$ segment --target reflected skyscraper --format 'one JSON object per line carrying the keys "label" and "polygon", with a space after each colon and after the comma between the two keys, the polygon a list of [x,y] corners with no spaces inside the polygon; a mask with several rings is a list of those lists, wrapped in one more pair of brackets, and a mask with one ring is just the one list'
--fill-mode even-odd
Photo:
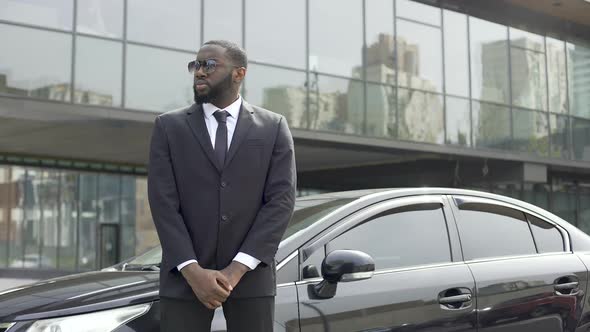
{"label": "reflected skyscraper", "polygon": [[586,118],[590,116],[590,48],[578,47],[577,46],[571,51],[571,55],[569,61],[571,61],[572,84],[571,85],[572,101],[571,103],[572,109],[576,110],[576,114]]}
{"label": "reflected skyscraper", "polygon": [[[26,89],[14,87],[8,83],[8,75],[6,74],[0,73],[0,93],[5,93],[22,96],[27,96],[58,101],[69,101],[71,94],[71,85],[65,83],[51,84],[32,89]],[[89,90],[77,89],[74,92],[74,102],[79,103],[106,106],[113,106],[113,96],[108,94],[104,94]]]}
{"label": "reflected skyscraper", "polygon": [[[443,105],[440,97],[423,91],[431,91],[437,89],[430,80],[420,77],[419,47],[400,37],[396,40],[393,36],[386,34],[379,34],[377,42],[367,47],[367,58],[366,77],[369,82],[382,82],[378,84],[368,83],[367,94],[367,110],[366,119],[367,133],[371,135],[395,137],[406,140],[412,140],[435,143],[443,143],[443,126],[442,115]],[[362,114],[357,111],[363,107],[350,107],[349,114],[353,123],[362,123]],[[361,86],[355,86],[351,83],[349,90],[350,104],[362,99],[358,98]],[[397,66],[397,77],[400,87],[412,87],[412,90],[400,89],[397,96],[397,107],[395,98],[396,72]],[[358,67],[354,69],[360,75],[362,68]],[[394,60],[397,46],[397,62]]]}
{"label": "reflected skyscraper", "polygon": [[[506,40],[488,42],[483,44],[481,55],[483,85],[480,98],[485,101],[492,100],[505,100],[508,104],[511,98],[513,105],[522,107],[522,110],[515,107],[512,112],[500,105],[482,102],[477,110],[478,136],[475,143],[488,147],[497,148],[508,148],[526,151],[535,151],[542,155],[548,155],[547,145],[548,135],[548,128],[547,117],[526,109],[547,109],[547,85],[545,54],[545,44],[523,37],[510,41],[510,60],[508,56]],[[506,85],[507,72],[498,69],[511,67],[511,80],[507,89]],[[555,59],[559,62],[564,59]]]}
{"label": "reflected skyscraper", "polygon": [[[263,108],[272,109],[284,108],[285,110],[283,114],[291,127],[298,128],[302,128],[306,127],[307,120],[307,116],[305,112],[306,106],[306,90],[304,87],[290,86],[283,85],[263,89]],[[286,104],[289,107],[285,107]]]}

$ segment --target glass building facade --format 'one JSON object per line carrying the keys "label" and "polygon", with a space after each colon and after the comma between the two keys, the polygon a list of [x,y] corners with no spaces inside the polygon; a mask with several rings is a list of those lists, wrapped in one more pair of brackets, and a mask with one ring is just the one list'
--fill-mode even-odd
{"label": "glass building facade", "polygon": [[[529,154],[542,157],[590,161],[590,43],[556,38],[522,30],[453,11],[408,0],[300,1],[274,0],[247,1],[237,0],[179,0],[173,4],[140,0],[75,0],[21,2],[4,0],[0,2],[0,42],[5,46],[0,54],[0,93],[78,104],[88,104],[156,112],[162,112],[192,104],[191,77],[187,74],[185,63],[193,59],[200,42],[212,39],[230,39],[244,46],[250,57],[248,76],[241,94],[251,102],[284,114],[293,128],[438,144],[456,145],[474,149],[490,149]],[[223,19],[208,19],[223,10]],[[156,19],[166,24],[152,24]]]}
{"label": "glass building facade", "polygon": [[122,258],[131,257],[157,244],[157,238],[147,202],[147,185],[145,177],[105,173],[75,171],[66,169],[0,165],[0,268],[20,269],[56,269],[66,271],[79,271],[94,270],[115,264]]}
{"label": "glass building facade", "polygon": [[[459,148],[477,153],[484,151],[530,156],[542,162],[561,161],[590,162],[590,40],[579,40],[502,23],[450,9],[407,0],[177,0],[170,2],[151,0],[97,0],[21,1],[0,0],[0,95],[78,105],[95,105],[114,110],[133,110],[158,113],[192,104],[192,77],[186,72],[186,63],[195,58],[195,50],[208,39],[229,39],[245,47],[250,61],[242,94],[247,101],[285,115],[292,129],[373,138]],[[105,237],[118,237],[114,255],[121,260],[155,243],[145,193],[145,176],[13,165],[5,160],[0,172],[0,267],[18,267],[34,256],[39,267],[80,270],[99,268],[107,257]],[[585,218],[590,208],[590,185],[573,175],[550,174],[546,183],[495,184],[478,189],[495,191],[527,200],[549,209],[590,231],[590,221]]]}

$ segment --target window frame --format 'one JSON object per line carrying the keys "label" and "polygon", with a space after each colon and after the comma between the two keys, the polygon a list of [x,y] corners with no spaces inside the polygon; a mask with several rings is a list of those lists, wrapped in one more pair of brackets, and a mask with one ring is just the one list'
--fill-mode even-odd
{"label": "window frame", "polygon": [[336,223],[319,233],[300,248],[299,253],[299,281],[311,279],[303,279],[301,275],[302,270],[309,258],[319,250],[323,251],[325,257],[326,253],[326,245],[335,238],[352,229],[385,212],[413,205],[430,204],[440,204],[440,208],[443,213],[449,247],[450,261],[428,264],[405,266],[397,268],[388,268],[376,270],[375,273],[385,273],[393,271],[408,270],[425,267],[446,265],[462,263],[463,259],[457,239],[454,235],[456,231],[453,213],[449,207],[444,195],[418,195],[394,198],[358,210],[352,214]]}
{"label": "window frame", "polygon": [[[548,218],[536,212],[520,206],[502,201],[481,197],[465,195],[449,195],[449,201],[451,201],[451,205],[460,239],[462,235],[461,234],[458,225],[461,218],[460,213],[461,212],[460,205],[466,203],[475,203],[499,206],[515,210],[523,214],[523,216],[528,225],[529,233],[535,245],[535,253],[529,254],[494,256],[471,259],[464,261],[467,263],[485,261],[503,260],[505,259],[527,257],[536,257],[545,255],[568,254],[572,254],[570,238],[568,233],[562,226]],[[536,240],[532,230],[530,220],[528,216],[529,215],[533,216],[553,226],[559,231],[563,242],[563,251],[544,253],[539,253]],[[462,252],[464,249],[462,243],[460,242]]]}

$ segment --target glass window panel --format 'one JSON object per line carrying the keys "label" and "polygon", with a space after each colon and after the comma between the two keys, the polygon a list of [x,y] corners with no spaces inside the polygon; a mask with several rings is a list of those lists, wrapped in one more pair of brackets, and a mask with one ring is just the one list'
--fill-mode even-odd
{"label": "glass window panel", "polygon": [[547,113],[514,109],[513,112],[513,147],[515,150],[529,152],[542,156],[548,156],[549,144],[548,138],[549,133]]}
{"label": "glass window panel", "polygon": [[356,78],[360,78],[362,59],[363,40],[362,31],[362,2],[358,0],[347,1],[343,2],[338,0],[309,1],[310,11],[310,33],[310,70]]}
{"label": "glass window panel", "polygon": [[471,127],[470,102],[468,99],[464,99],[451,97],[447,97],[446,100],[446,141],[448,144],[452,144],[464,146],[471,146]]}
{"label": "glass window panel", "polygon": [[492,101],[509,104],[509,95],[508,72],[507,30],[506,26],[504,26],[475,18],[469,17],[470,32],[471,60],[471,71],[472,97],[486,101]]}
{"label": "glass window panel", "polygon": [[431,91],[442,92],[442,46],[440,29],[398,19],[397,24],[398,68],[398,79],[399,85],[412,88]]}
{"label": "glass window panel", "polygon": [[60,258],[56,256],[61,245],[60,239],[62,236],[62,231],[59,218],[60,192],[60,175],[59,171],[49,170],[41,170],[36,173],[42,176],[37,187],[37,192],[40,215],[40,224],[41,248],[39,260],[39,267],[43,269],[52,268],[56,268]]}
{"label": "glass window panel", "polygon": [[570,158],[569,139],[569,117],[551,114],[550,117],[551,138],[551,152],[550,156],[552,157],[568,159]]}
{"label": "glass window panel", "polygon": [[121,176],[121,183],[122,196],[121,203],[121,225],[122,223],[121,232],[121,260],[135,256],[136,240],[135,231],[137,215],[137,205],[135,191],[135,184],[136,182],[135,177],[129,176]]}
{"label": "glass window panel", "polygon": [[350,230],[336,238],[327,245],[326,252],[344,249],[359,250],[368,254],[375,260],[375,270],[388,269],[427,264],[447,262],[451,261],[447,230],[444,215],[441,208],[429,210],[414,210],[381,215]]}
{"label": "glass window panel", "polygon": [[[157,0],[128,0],[127,38],[130,40],[152,44],[178,48],[187,50],[196,51],[199,45],[201,8],[200,1],[186,0],[175,0],[174,5],[170,5],[170,3]],[[182,67],[186,70],[186,64]]]}
{"label": "glass window panel", "polygon": [[[389,85],[373,84],[371,83],[367,85],[367,112],[366,116],[367,120],[366,131],[366,135],[381,137],[396,137],[396,120],[395,87]],[[354,121],[360,122],[364,121],[359,113]]]}
{"label": "glass window panel", "polygon": [[13,193],[9,199],[9,205],[12,207],[9,215],[9,232],[8,236],[9,246],[9,257],[8,266],[19,268],[23,266],[23,251],[24,245],[23,236],[25,204],[25,189],[27,180],[25,176],[25,169],[21,167],[10,167],[10,171],[6,178],[10,184],[10,189]]}
{"label": "glass window panel", "polygon": [[304,72],[300,72],[259,65],[250,64],[248,69],[247,76],[245,83],[246,91],[245,98],[251,103],[281,114],[285,116],[291,128],[305,128],[307,123],[306,104],[306,93],[305,82],[306,76]]}
{"label": "glass window panel", "polygon": [[557,178],[553,178],[552,190],[551,211],[571,224],[576,225],[576,188],[574,183]]}
{"label": "glass window panel", "polygon": [[566,114],[568,112],[567,97],[567,84],[566,61],[565,45],[564,41],[548,38],[546,38],[547,68],[548,72],[549,108],[550,112],[562,113]]}
{"label": "glass window panel", "polygon": [[121,202],[121,221],[123,224],[121,228],[120,227],[121,233],[121,259],[126,259],[136,255],[136,250],[135,252],[136,244],[135,230],[136,212],[136,204],[135,199],[123,199]]}
{"label": "glass window panel", "polygon": [[425,23],[436,25],[440,25],[441,16],[440,9],[435,7],[408,0],[396,0],[396,15],[402,17],[407,18]]}
{"label": "glass window panel", "polygon": [[579,188],[579,221],[577,227],[581,230],[590,235],[590,184],[586,182],[581,182],[583,183],[579,183],[578,190]]}
{"label": "glass window panel", "polygon": [[370,81],[378,82],[395,85],[394,57],[395,47],[394,34],[393,5],[393,1],[375,0],[365,1],[366,11],[366,39],[367,43],[366,58],[367,65],[366,72],[366,79]]}
{"label": "glass window panel", "polygon": [[163,112],[193,104],[194,98],[192,87],[193,77],[187,70],[187,63],[195,58],[195,54],[169,51],[142,46],[128,45],[126,73],[126,103],[125,107]]}
{"label": "glass window panel", "polygon": [[74,270],[76,267],[77,229],[78,224],[77,219],[77,196],[78,176],[77,172],[61,171],[61,182],[59,206],[60,212],[60,234],[59,269]]}
{"label": "glass window panel", "polygon": [[[259,0],[248,2],[246,8],[246,46],[249,58],[258,61],[304,69],[306,65],[305,52],[305,2],[286,0]],[[272,44],[272,51],[268,48]]]}
{"label": "glass window panel", "polygon": [[[42,258],[41,253],[43,244],[42,241],[47,242],[50,247],[53,243],[54,249],[57,238],[57,228],[51,217],[51,213],[45,210],[44,204],[47,203],[42,200],[47,196],[43,193],[47,186],[44,184],[43,173],[35,169],[27,169],[23,183],[24,195],[24,222],[22,231],[23,243],[23,256],[21,262],[13,262],[10,267],[19,267],[29,269],[36,269],[41,268],[41,261],[47,258]],[[48,218],[46,225],[43,219],[46,213]]]}
{"label": "glass window panel", "polygon": [[544,54],[512,47],[511,49],[512,81],[512,95],[513,105],[523,107],[534,109],[543,110],[547,110],[547,104],[545,58]]}
{"label": "glass window panel", "polygon": [[521,184],[519,183],[492,183],[491,186],[491,192],[494,193],[514,198],[519,199],[520,199],[521,193]]}
{"label": "glass window panel", "polygon": [[524,201],[540,207],[544,209],[549,209],[549,195],[550,189],[549,185],[545,184],[535,183],[525,183],[523,189],[523,199]]}
{"label": "glass window panel", "polygon": [[590,121],[576,118],[572,118],[573,138],[574,158],[580,160],[590,160]]}
{"label": "glass window panel", "polygon": [[78,0],[77,5],[77,32],[116,38],[122,38],[123,22],[123,18],[124,12],[123,7],[124,1],[118,0]]}
{"label": "glass window panel", "polygon": [[[0,43],[3,47],[0,53],[0,92],[17,95],[64,101],[70,101],[71,45],[72,36],[68,34],[51,32],[0,24]],[[39,63],[39,56],[42,55],[42,70],[34,69]]]}
{"label": "glass window panel", "polygon": [[[79,103],[109,106],[121,106],[122,72],[122,43],[103,40],[85,37],[77,37],[76,51],[75,92],[75,102]],[[107,66],[99,66],[100,62],[108,64]]]}
{"label": "glass window panel", "polygon": [[414,90],[398,89],[398,115],[399,119],[398,132],[398,138],[406,140],[442,144],[444,141],[444,127],[443,100],[441,95]]}
{"label": "glass window panel", "polygon": [[78,265],[80,270],[92,270],[97,268],[96,256],[97,248],[97,231],[98,209],[97,191],[98,181],[96,174],[82,173],[79,176],[79,209],[80,213],[79,220],[79,239],[78,243],[79,247],[79,258]]}
{"label": "glass window panel", "polygon": [[[121,247],[120,260],[124,260],[132,257],[140,253],[135,251],[136,247],[136,243],[135,226],[121,226],[120,231]],[[126,200],[122,202],[125,205],[130,200]],[[132,216],[125,216],[130,218]]]}
{"label": "glass window panel", "polygon": [[[480,258],[535,254],[536,252],[532,236],[527,222],[523,213],[512,209],[496,205],[475,203],[467,203],[460,206],[460,211],[458,225],[464,255],[466,260],[478,259]],[[504,245],[497,245],[500,243]]]}
{"label": "glass window panel", "polygon": [[151,214],[150,208],[147,195],[147,178],[143,177],[138,177],[136,180],[136,231],[135,235],[136,241],[136,253],[141,253],[159,244],[159,240]]}
{"label": "glass window panel", "polygon": [[319,75],[312,73],[310,76],[310,103],[309,116],[310,120],[309,129],[343,132],[348,133],[362,134],[363,123],[361,119],[364,111],[363,83],[361,81],[345,79]]}
{"label": "glass window panel", "polygon": [[563,238],[560,232],[552,225],[538,218],[531,215],[526,215],[530,222],[532,232],[535,239],[535,242],[539,253],[556,252],[560,252],[564,251],[564,245]]}
{"label": "glass window panel", "polygon": [[567,46],[568,57],[570,104],[571,110],[571,114],[574,115],[586,118],[590,118],[590,46],[568,43]]}
{"label": "glass window panel", "polygon": [[445,72],[445,84],[446,93],[460,96],[469,97],[469,74],[468,59],[467,24],[467,16],[462,14],[451,11],[443,10],[444,20],[444,38]]}
{"label": "glass window panel", "polygon": [[544,43],[543,36],[529,32],[510,27],[510,41],[511,45],[522,48],[524,48],[538,52],[544,52]]}
{"label": "glass window panel", "polygon": [[131,198],[135,199],[136,191],[136,177],[132,176],[122,176],[121,183],[121,189],[122,197],[125,198]]}
{"label": "glass window panel", "polygon": [[[204,38],[203,43],[209,40],[228,40],[242,46],[242,0],[204,0],[205,4],[204,27]],[[218,13],[223,13],[223,15],[218,15]],[[270,25],[266,25],[267,29],[268,29]],[[263,35],[267,35],[266,31]]]}
{"label": "glass window panel", "polygon": [[481,102],[473,101],[472,106],[474,129],[474,144],[476,147],[510,149],[511,134],[510,131],[510,109],[507,107]]}
{"label": "glass window panel", "polygon": [[120,202],[121,194],[120,189],[121,177],[117,175],[104,174],[100,174],[98,178],[98,183],[99,189],[98,194],[99,222],[102,223],[113,223],[118,224],[120,221]]}
{"label": "glass window panel", "polygon": [[[73,22],[73,0],[54,0],[50,1],[42,0],[29,0],[25,1],[13,0],[0,0],[0,19],[10,21],[41,26],[58,29],[72,30]],[[14,40],[20,40],[16,38]]]}
{"label": "glass window panel", "polygon": [[6,267],[8,264],[8,249],[10,245],[9,238],[10,225],[12,209],[16,202],[15,201],[16,188],[11,180],[11,166],[4,166],[0,165],[0,267]]}

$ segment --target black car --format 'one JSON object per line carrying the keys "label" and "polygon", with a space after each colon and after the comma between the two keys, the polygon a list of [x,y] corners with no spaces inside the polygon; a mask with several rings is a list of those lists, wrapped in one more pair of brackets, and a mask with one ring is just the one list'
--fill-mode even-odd
{"label": "black car", "polygon": [[[345,192],[298,198],[295,213],[277,253],[277,286],[275,331],[380,331],[590,331],[590,307],[587,303],[588,267],[590,263],[590,237],[558,217],[533,205],[503,196],[461,189],[420,188]],[[160,247],[109,269],[54,279],[0,293],[0,331],[19,332],[159,331],[158,268],[161,255]],[[221,309],[216,312],[212,330],[221,331],[226,328]]]}

